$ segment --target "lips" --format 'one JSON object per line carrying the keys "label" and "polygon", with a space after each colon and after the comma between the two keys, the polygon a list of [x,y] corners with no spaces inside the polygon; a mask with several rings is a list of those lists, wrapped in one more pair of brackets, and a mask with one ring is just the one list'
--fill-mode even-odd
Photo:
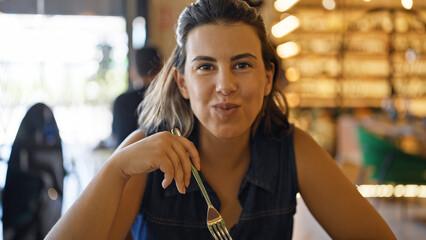
{"label": "lips", "polygon": [[225,110],[230,110],[230,109],[239,107],[239,105],[230,103],[222,103],[214,105],[215,108],[217,108]]}
{"label": "lips", "polygon": [[230,103],[218,103],[220,104],[216,104],[213,106],[217,112],[223,115],[229,116],[230,115],[234,113],[240,106],[241,105]]}

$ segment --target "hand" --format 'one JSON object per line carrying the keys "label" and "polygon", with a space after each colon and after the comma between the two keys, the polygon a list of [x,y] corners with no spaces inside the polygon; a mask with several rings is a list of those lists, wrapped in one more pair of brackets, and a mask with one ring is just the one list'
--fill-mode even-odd
{"label": "hand", "polygon": [[165,188],[169,186],[173,179],[175,179],[176,186],[179,192],[183,194],[185,193],[185,187],[188,187],[191,176],[191,162],[200,171],[200,160],[198,152],[193,143],[184,137],[174,135],[168,132],[160,132],[145,138],[123,148],[118,151],[113,157],[119,158],[123,164],[120,166],[124,175],[129,177],[137,174],[146,173],[159,169],[164,173],[164,179],[162,183],[162,187]]}

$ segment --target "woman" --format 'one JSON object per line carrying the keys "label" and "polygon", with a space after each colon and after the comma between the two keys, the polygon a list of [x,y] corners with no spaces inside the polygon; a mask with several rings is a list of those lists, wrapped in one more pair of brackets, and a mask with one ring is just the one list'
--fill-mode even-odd
{"label": "woman", "polygon": [[[140,118],[141,128],[130,135],[104,165],[77,201],[52,230],[47,239],[122,239],[132,234],[135,239],[211,239],[206,224],[206,205],[191,175],[191,162],[200,170],[213,203],[223,217],[234,239],[291,239],[297,192],[299,192],[315,217],[332,238],[346,238],[395,239],[393,233],[374,209],[344,176],[328,154],[307,134],[288,123],[285,99],[278,87],[279,59],[267,38],[263,20],[256,10],[240,0],[200,0],[185,9],[179,17],[177,29],[177,47],[150,89],[143,103]],[[177,126],[185,137],[173,136],[169,130]]]}

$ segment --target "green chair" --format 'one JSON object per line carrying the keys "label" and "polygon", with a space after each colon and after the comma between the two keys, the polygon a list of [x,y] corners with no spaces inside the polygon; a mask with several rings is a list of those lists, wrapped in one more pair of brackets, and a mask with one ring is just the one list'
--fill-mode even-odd
{"label": "green chair", "polygon": [[426,159],[419,156],[409,154],[404,152],[388,141],[377,136],[370,132],[362,126],[358,126],[357,130],[360,146],[362,153],[364,167],[372,169],[371,178],[378,181],[381,184],[385,183],[402,184],[426,184]]}

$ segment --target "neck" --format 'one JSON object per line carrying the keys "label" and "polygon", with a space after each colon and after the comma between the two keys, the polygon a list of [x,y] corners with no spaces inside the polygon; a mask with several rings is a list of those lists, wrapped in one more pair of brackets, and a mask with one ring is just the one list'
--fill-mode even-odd
{"label": "neck", "polygon": [[219,167],[225,170],[233,170],[244,164],[248,163],[250,159],[250,129],[240,136],[230,139],[222,139],[218,138],[213,135],[206,129],[200,124],[199,141],[199,149],[202,165],[206,165],[210,168],[214,168]]}

